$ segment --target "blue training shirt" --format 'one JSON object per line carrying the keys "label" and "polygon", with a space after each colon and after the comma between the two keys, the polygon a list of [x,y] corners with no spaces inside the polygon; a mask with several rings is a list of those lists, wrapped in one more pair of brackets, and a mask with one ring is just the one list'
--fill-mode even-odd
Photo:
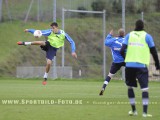
{"label": "blue training shirt", "polygon": [[[126,67],[133,67],[138,68],[136,67],[141,68],[147,67],[145,64],[134,62],[127,62],[126,65]],[[147,33],[146,36],[146,38],[145,38],[147,45],[148,43],[149,48],[156,46],[155,45],[153,39],[151,35]],[[128,45],[128,42],[130,34],[129,32],[125,37],[125,39],[123,43],[123,44]]]}
{"label": "blue training shirt", "polygon": [[[71,51],[74,52],[75,52],[76,49],[75,44],[75,43],[71,37],[66,33],[65,34],[65,39],[70,43],[71,47]],[[46,37],[50,35],[52,31],[52,29],[48,29],[44,30],[41,30],[43,36],[47,36]],[[35,30],[36,29],[30,29],[27,31],[33,34]],[[61,34],[61,30],[58,30],[60,31],[56,34]]]}
{"label": "blue training shirt", "polygon": [[113,61],[115,63],[119,63],[124,62],[124,59],[120,53],[120,50],[122,46],[122,41],[123,43],[124,39],[123,37],[114,37],[110,34],[108,34],[105,40],[105,45],[109,47],[111,50]]}

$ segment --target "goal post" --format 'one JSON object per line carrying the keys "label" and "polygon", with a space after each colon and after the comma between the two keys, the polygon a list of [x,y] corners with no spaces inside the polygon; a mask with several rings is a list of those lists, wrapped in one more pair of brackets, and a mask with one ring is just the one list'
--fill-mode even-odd
{"label": "goal post", "polygon": [[[66,12],[70,12],[83,13],[98,14],[102,14],[103,16],[102,21],[103,27],[102,25],[103,37],[102,35],[103,39],[103,47],[102,45],[103,51],[103,76],[105,79],[106,75],[106,48],[104,42],[105,42],[106,30],[106,11],[105,10],[101,11],[94,11],[80,10],[75,10],[62,8],[62,28],[64,31],[65,27],[65,16]],[[62,62],[61,60],[62,64],[62,69],[65,65],[65,54],[64,45],[62,48]]]}

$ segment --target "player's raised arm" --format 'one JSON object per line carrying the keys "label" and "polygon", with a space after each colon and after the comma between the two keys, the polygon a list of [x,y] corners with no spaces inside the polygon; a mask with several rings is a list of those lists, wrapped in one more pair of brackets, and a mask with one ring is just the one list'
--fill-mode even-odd
{"label": "player's raised arm", "polygon": [[27,33],[28,32],[33,34],[35,30],[36,29],[26,29],[23,31]]}
{"label": "player's raised arm", "polygon": [[[42,34],[42,36],[49,36],[51,34],[52,30],[51,29],[48,29],[44,30],[40,30]],[[28,32],[34,34],[34,32],[37,30],[33,29],[25,29],[24,32]]]}
{"label": "player's raised arm", "polygon": [[113,31],[112,29],[106,37],[105,40],[105,45],[107,46],[111,46],[112,43],[115,38],[113,36]]}

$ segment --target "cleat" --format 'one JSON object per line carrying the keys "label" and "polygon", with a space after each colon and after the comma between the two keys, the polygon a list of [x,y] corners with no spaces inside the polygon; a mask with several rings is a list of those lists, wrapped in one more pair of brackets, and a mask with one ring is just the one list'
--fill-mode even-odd
{"label": "cleat", "polygon": [[25,42],[20,41],[16,43],[19,45],[25,45]]}
{"label": "cleat", "polygon": [[129,116],[137,116],[138,115],[137,111],[132,112],[134,111],[130,111],[128,112]]}
{"label": "cleat", "polygon": [[99,94],[101,97],[103,95],[104,91],[104,89],[102,89]]}
{"label": "cleat", "polygon": [[150,114],[143,113],[142,116],[145,117],[152,117],[152,115]]}
{"label": "cleat", "polygon": [[47,78],[44,78],[44,82],[43,80],[42,84],[45,85],[47,84]]}

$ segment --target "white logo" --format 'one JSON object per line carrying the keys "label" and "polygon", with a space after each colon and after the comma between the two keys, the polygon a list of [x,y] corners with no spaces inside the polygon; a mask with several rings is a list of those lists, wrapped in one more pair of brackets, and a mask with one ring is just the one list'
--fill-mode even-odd
{"label": "white logo", "polygon": [[118,42],[120,41],[116,41],[114,42],[122,46],[122,43]]}

